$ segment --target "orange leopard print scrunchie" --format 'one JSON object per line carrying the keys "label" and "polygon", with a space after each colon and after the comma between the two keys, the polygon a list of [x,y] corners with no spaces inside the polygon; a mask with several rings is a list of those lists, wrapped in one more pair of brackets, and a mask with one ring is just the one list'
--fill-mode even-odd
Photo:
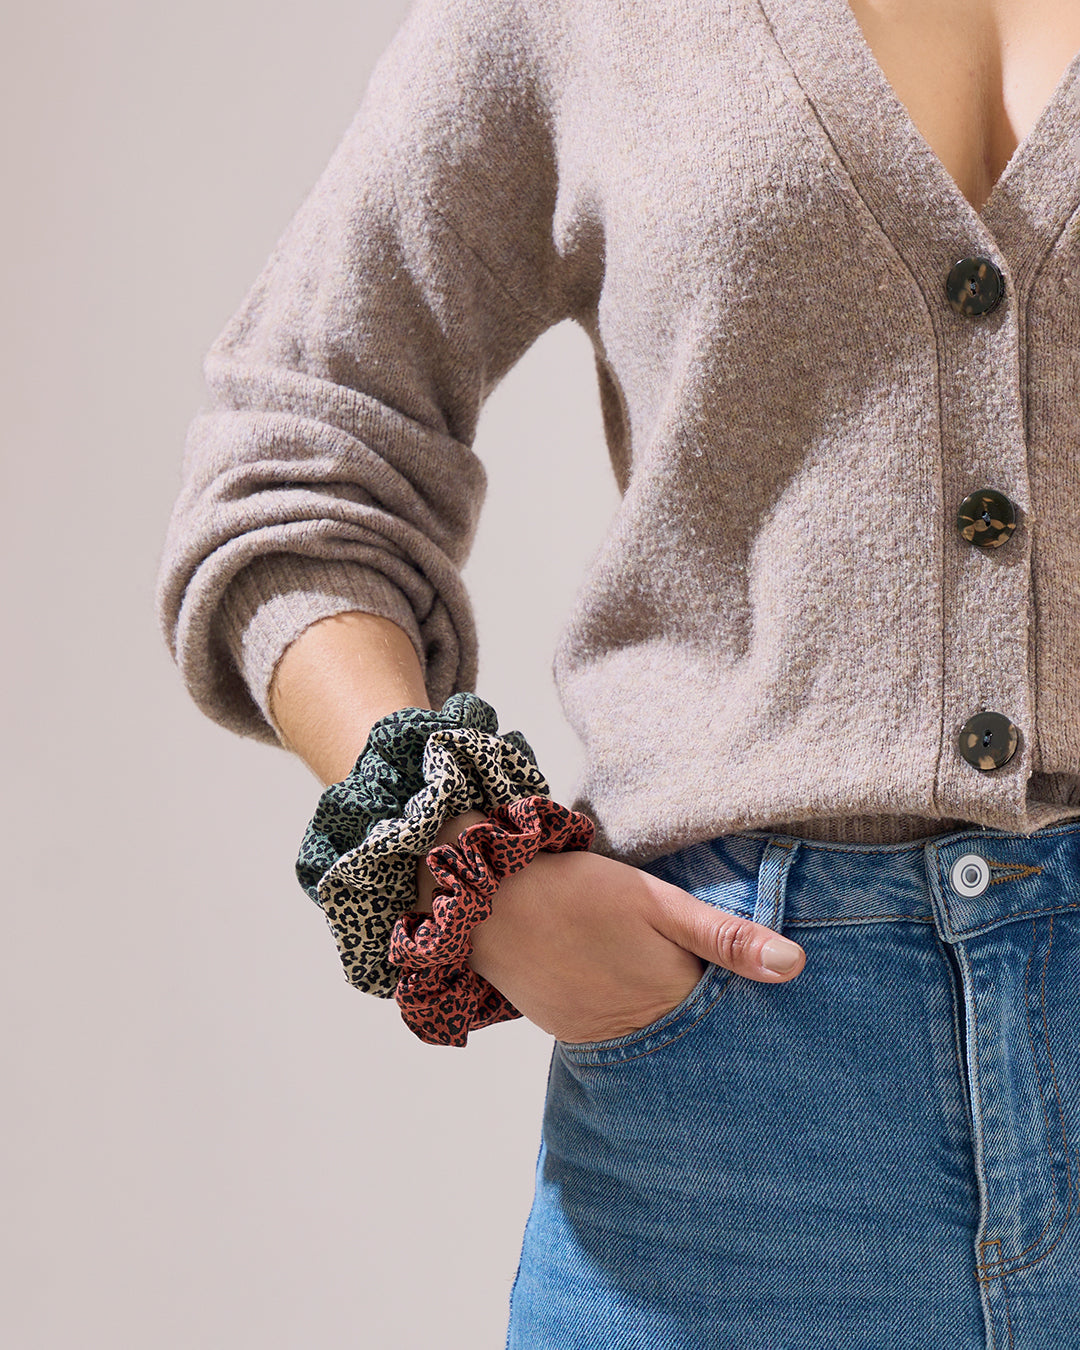
{"label": "orange leopard print scrunchie", "polygon": [[596,828],[589,817],[537,794],[488,809],[489,819],[466,827],[455,844],[436,845],[425,857],[436,883],[431,915],[408,912],[399,917],[392,932],[388,960],[403,969],[394,994],[404,1021],[421,1040],[431,1044],[465,1047],[469,1031],[522,1016],[501,993],[469,966],[472,929],[491,915],[491,898],[504,878],[524,868],[538,852],[586,851],[591,846]]}

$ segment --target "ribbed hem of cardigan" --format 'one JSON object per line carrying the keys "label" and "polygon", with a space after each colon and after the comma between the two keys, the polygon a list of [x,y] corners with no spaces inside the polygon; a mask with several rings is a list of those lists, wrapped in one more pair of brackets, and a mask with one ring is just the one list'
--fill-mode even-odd
{"label": "ribbed hem of cardigan", "polygon": [[973,827],[970,821],[951,818],[936,818],[913,815],[854,815],[833,817],[815,817],[788,823],[770,823],[762,828],[774,832],[821,842],[860,844],[902,844],[940,834]]}
{"label": "ribbed hem of cardigan", "polygon": [[422,672],[427,673],[423,641],[413,609],[403,592],[378,571],[348,562],[319,561],[282,553],[262,557],[235,575],[220,601],[221,632],[255,703],[281,743],[285,738],[270,713],[269,692],[274,672],[287,647],[317,620],[353,610],[378,615],[394,622],[408,634],[416,651]]}

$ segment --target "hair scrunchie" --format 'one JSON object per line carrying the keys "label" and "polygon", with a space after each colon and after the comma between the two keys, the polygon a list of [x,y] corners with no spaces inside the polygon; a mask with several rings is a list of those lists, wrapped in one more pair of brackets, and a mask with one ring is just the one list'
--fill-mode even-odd
{"label": "hair scrunchie", "polygon": [[[371,728],[364,747],[346,778],[324,788],[301,844],[295,870],[301,886],[313,901],[319,904],[318,887],[323,876],[340,857],[360,843],[374,822],[400,815],[407,801],[425,786],[423,759],[427,739],[433,732],[467,728],[493,735],[498,733],[498,717],[492,706],[473,693],[458,692],[448,698],[441,709],[403,708],[380,719]],[[543,786],[536,790],[547,793],[547,784],[537,768],[534,753],[519,731],[509,731],[501,736],[529,762]]]}
{"label": "hair scrunchie", "polygon": [[436,881],[431,914],[405,913],[397,920],[391,938],[388,959],[402,969],[395,995],[404,1021],[421,1040],[434,1045],[466,1046],[468,1032],[521,1015],[497,989],[471,968],[472,930],[491,915],[492,897],[503,879],[525,867],[539,852],[586,851],[591,846],[596,828],[591,818],[537,794],[491,809],[489,819],[467,827],[454,843],[433,846],[425,859]]}
{"label": "hair scrunchie", "polygon": [[472,809],[488,810],[529,795],[551,795],[530,747],[519,732],[497,733],[497,717],[492,707],[471,693],[452,694],[440,711],[416,708],[400,709],[377,722],[348,778],[325,789],[301,845],[295,871],[302,887],[322,908],[337,945],[348,982],[363,991],[385,998],[394,997],[399,974],[388,962],[389,939],[397,918],[416,902],[416,867],[433,845],[444,820]]}

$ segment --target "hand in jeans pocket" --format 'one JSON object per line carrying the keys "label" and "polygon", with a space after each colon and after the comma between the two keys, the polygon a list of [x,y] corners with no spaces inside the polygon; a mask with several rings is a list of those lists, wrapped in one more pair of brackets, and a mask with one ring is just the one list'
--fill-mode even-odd
{"label": "hand in jeans pocket", "polygon": [[[805,951],[766,926],[714,906],[631,865],[589,852],[540,853],[522,870],[506,878],[494,897],[491,917],[473,931],[472,967],[501,991],[524,1016],[561,1041],[586,1043],[626,1035],[658,1020],[684,1000],[700,979],[707,961],[754,980],[775,983],[794,978],[805,964]],[[762,960],[766,943],[789,949],[796,959],[786,971],[770,969]],[[440,842],[455,839],[458,832],[483,816],[472,811],[450,823]],[[431,876],[422,863],[418,875],[422,908],[430,910]]]}

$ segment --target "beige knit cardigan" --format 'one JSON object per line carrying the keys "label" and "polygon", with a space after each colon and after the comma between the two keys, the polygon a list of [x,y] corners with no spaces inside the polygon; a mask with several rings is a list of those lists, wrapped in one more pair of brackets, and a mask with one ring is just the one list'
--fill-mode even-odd
{"label": "beige knit cardigan", "polygon": [[[477,634],[460,572],[475,532],[486,478],[471,448],[484,398],[546,328],[571,318],[590,336],[620,509],[588,572],[553,658],[560,699],[588,754],[573,805],[597,820],[597,849],[637,864],[722,832],[763,827],[845,842],[904,841],[971,822],[1021,832],[1080,815],[1080,57],[1073,61],[978,215],[910,121],[842,0],[418,0],[380,61],[344,138],[204,361],[210,400],[192,420],[157,588],[161,624],[192,698],[211,717],[239,734],[275,741],[267,716],[268,681],[285,647],[320,616],[357,608],[390,617],[412,635],[433,704],[476,684]],[[1002,303],[980,316],[955,312],[945,295],[947,273],[963,257],[987,257],[1005,279]],[[960,502],[991,487],[1015,504],[1017,528],[1001,548],[975,548],[956,527]],[[958,752],[959,728],[981,709],[1004,713],[1020,734],[1008,763],[979,770]]]}

